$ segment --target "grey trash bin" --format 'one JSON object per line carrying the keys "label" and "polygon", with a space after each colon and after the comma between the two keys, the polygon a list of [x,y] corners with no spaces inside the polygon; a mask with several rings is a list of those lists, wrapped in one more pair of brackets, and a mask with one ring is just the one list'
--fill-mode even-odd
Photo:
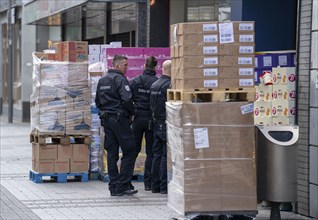
{"label": "grey trash bin", "polygon": [[[278,206],[278,213],[279,211],[279,204],[282,202],[295,202],[297,199],[297,181],[296,177],[297,161],[297,150],[294,144],[297,142],[299,135],[299,130],[298,126],[259,126],[257,150],[256,149],[257,159],[257,194],[258,200],[261,200],[271,202],[272,210]],[[280,219],[280,215],[276,218],[270,218],[273,219]],[[277,213],[277,210],[273,211]]]}

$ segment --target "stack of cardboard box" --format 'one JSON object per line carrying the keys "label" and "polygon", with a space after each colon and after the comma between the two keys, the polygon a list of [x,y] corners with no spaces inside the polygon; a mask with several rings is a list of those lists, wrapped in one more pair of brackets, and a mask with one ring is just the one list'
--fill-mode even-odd
{"label": "stack of cardboard box", "polygon": [[272,84],[266,86],[262,80],[261,80],[259,85],[256,88],[256,99],[254,105],[254,121],[255,125],[279,125],[286,126],[295,124],[296,106],[295,108],[296,92],[296,67],[279,67],[277,68],[272,68],[272,72],[270,76]]}
{"label": "stack of cardboard box", "polygon": [[[180,100],[166,102],[167,123],[168,175],[168,205],[181,215],[219,213],[227,212],[231,213],[254,212],[257,208],[256,185],[255,150],[255,134],[253,118],[253,101],[247,98],[243,100],[239,98],[235,100],[227,99],[226,96],[239,97],[238,91],[246,91],[255,94],[254,81],[254,22],[246,22],[200,22],[176,24],[171,26],[172,88],[168,93],[174,91],[180,92]],[[199,103],[194,99],[186,99],[189,92],[194,96],[205,94],[211,99],[201,99]]]}
{"label": "stack of cardboard box", "polygon": [[254,26],[254,22],[194,22],[192,23],[180,23],[171,26],[170,42],[172,62],[172,78],[174,89],[180,89],[207,88],[211,89],[222,88],[249,87],[254,87],[254,51],[255,45]]}
{"label": "stack of cardboard box", "polygon": [[256,192],[255,147],[255,139],[252,112],[246,114],[242,114],[241,107],[250,104],[247,102],[210,102],[202,103],[166,102],[167,121],[168,175],[168,205],[182,215],[194,213],[210,213],[222,211],[252,211],[257,209]]}
{"label": "stack of cardboard box", "polygon": [[[88,81],[88,63],[80,61],[87,61],[87,42],[62,42],[55,45],[61,45],[62,48],[54,54],[38,53],[33,53],[33,91],[31,97],[31,132],[33,147],[33,167],[34,171],[43,172],[67,172],[87,172],[89,156],[88,151],[88,144],[86,140],[90,139],[91,131],[91,110],[90,106],[91,98],[90,89]],[[62,145],[61,139],[75,137],[67,143]],[[38,141],[47,138],[52,138],[55,140],[47,143]],[[84,141],[77,141],[78,136]],[[73,152],[69,154],[63,154],[67,151]],[[60,61],[62,56],[66,61]],[[71,60],[77,62],[69,62]]]}

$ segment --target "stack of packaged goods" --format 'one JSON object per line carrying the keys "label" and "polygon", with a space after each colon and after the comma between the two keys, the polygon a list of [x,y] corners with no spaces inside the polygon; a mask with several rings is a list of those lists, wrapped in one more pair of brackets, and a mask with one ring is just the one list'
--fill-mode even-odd
{"label": "stack of packaged goods", "polygon": [[258,52],[255,56],[255,84],[257,85],[261,83],[260,78],[263,74],[267,72],[271,73],[273,68],[276,67],[295,67],[296,65],[296,53],[293,51],[274,51],[270,52]]}
{"label": "stack of packaged goods", "polygon": [[272,73],[268,72],[262,75],[260,79],[260,84],[256,88],[256,99],[254,105],[254,121],[255,125],[262,125],[268,126],[275,125],[284,126],[295,125],[295,121],[296,109],[295,105],[296,95],[296,67],[279,67],[277,68],[272,68]]}
{"label": "stack of packaged goods", "polygon": [[172,79],[175,89],[182,89],[205,88],[209,89],[224,88],[244,88],[248,87],[252,88],[254,84],[254,22],[229,22],[225,23],[211,22],[209,23],[196,22],[192,23],[183,23],[172,25],[170,38],[172,62]]}
{"label": "stack of packaged goods", "polygon": [[57,49],[55,54],[33,53],[33,91],[31,97],[31,141],[33,145],[33,171],[41,173],[63,173],[88,172],[88,145],[90,141],[91,130],[91,123],[90,102],[91,98],[88,80],[87,47],[87,42],[63,42],[59,43],[54,43]]}
{"label": "stack of packaged goods", "polygon": [[102,170],[103,166],[103,154],[104,150],[103,145],[103,132],[100,118],[99,117],[99,111],[95,104],[96,93],[97,85],[99,80],[105,73],[104,65],[100,62],[96,62],[89,65],[89,77],[91,97],[91,111],[92,117],[91,138],[92,140],[90,146],[90,172],[93,173],[95,172],[98,173]]}
{"label": "stack of packaged goods", "polygon": [[173,89],[168,90],[168,102],[166,102],[167,121],[168,177],[168,205],[182,215],[224,213],[234,214],[236,213],[255,214],[257,210],[256,185],[255,150],[255,131],[253,119],[253,103],[255,99],[254,74],[254,22],[202,22],[177,24],[171,26],[172,82]]}
{"label": "stack of packaged goods", "polygon": [[162,65],[165,60],[170,59],[170,52],[169,48],[130,48],[125,47],[121,48],[108,48],[106,52],[107,61],[106,59],[108,69],[112,68],[112,60],[115,55],[118,54],[126,56],[128,59],[128,69],[125,76],[126,76],[128,80],[130,80],[134,77],[141,74],[144,68],[145,60],[148,56],[153,56],[157,59],[158,63],[156,68],[156,72],[158,76],[162,74]]}

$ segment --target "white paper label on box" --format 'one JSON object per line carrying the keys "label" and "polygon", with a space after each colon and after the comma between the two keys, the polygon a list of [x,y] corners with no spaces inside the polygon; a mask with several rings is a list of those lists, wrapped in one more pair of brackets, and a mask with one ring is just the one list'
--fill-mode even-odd
{"label": "white paper label on box", "polygon": [[240,107],[241,109],[241,113],[244,114],[252,113],[254,110],[254,103],[251,103]]}
{"label": "white paper label on box", "polygon": [[194,128],[194,140],[195,148],[198,149],[205,148],[209,148],[209,142],[208,133],[208,129],[206,128]]}
{"label": "white paper label on box", "polygon": [[239,49],[239,53],[254,53],[254,47],[252,46],[240,46]]}
{"label": "white paper label on box", "polygon": [[239,86],[253,86],[254,84],[254,79],[240,79],[239,82]]}
{"label": "white paper label on box", "polygon": [[244,31],[245,30],[252,31],[253,29],[253,24],[251,23],[240,23],[239,26],[239,30]]}
{"label": "white paper label on box", "polygon": [[203,47],[203,54],[217,54],[218,53],[217,46],[205,46],[207,47]]}
{"label": "white paper label on box", "polygon": [[239,75],[242,76],[252,76],[254,73],[254,69],[252,68],[239,68]]}
{"label": "white paper label on box", "polygon": [[204,35],[203,38],[203,42],[208,43],[218,42],[218,36],[216,35]]}
{"label": "white paper label on box", "polygon": [[205,68],[204,70],[204,74],[202,75],[207,76],[217,76],[218,74],[218,69],[216,68]]}
{"label": "white paper label on box", "polygon": [[285,65],[286,67],[287,63],[287,55],[282,55],[278,57],[278,65],[280,66],[284,66]]}
{"label": "white paper label on box", "polygon": [[218,80],[204,80],[204,87],[207,88],[214,88],[218,87]]}
{"label": "white paper label on box", "polygon": [[213,57],[209,58],[204,58],[204,65],[214,65],[218,64],[218,57]]}
{"label": "white paper label on box", "polygon": [[220,43],[234,43],[234,35],[233,24],[232,22],[228,22],[226,23],[221,23],[220,22],[219,27]]}
{"label": "white paper label on box", "polygon": [[174,46],[177,46],[177,26],[174,27],[174,31],[173,35],[174,39],[173,38],[174,42]]}
{"label": "white paper label on box", "polygon": [[248,65],[253,63],[253,58],[251,57],[238,57],[238,64]]}
{"label": "white paper label on box", "polygon": [[263,59],[263,66],[270,67],[272,66],[272,57],[270,56],[264,56]]}
{"label": "white paper label on box", "polygon": [[203,24],[203,31],[217,31],[217,24]]}
{"label": "white paper label on box", "polygon": [[240,35],[239,38],[239,42],[254,42],[254,36],[252,35]]}

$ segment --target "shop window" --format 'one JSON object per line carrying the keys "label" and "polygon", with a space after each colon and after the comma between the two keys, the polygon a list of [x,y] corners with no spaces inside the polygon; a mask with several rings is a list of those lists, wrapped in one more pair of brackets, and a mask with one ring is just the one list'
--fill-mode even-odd
{"label": "shop window", "polygon": [[187,0],[187,21],[191,22],[200,21],[225,21],[230,19],[231,7],[231,0]]}

